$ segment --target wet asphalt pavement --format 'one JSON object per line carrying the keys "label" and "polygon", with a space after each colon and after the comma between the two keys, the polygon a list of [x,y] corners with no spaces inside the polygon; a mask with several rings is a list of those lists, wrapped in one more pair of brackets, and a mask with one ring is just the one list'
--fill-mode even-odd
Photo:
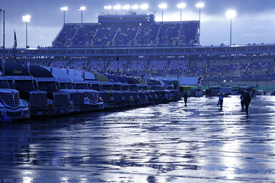
{"label": "wet asphalt pavement", "polygon": [[47,183],[68,182],[78,183],[99,182],[147,182],[151,183],[182,182],[275,182],[275,97],[267,96],[252,98],[248,117],[241,109],[240,100],[236,95],[229,98],[224,98],[224,106],[222,111],[216,106],[218,97],[206,98],[189,98],[188,105],[184,106],[183,100],[166,104],[160,104],[153,106],[128,109],[110,110],[102,112],[96,112],[85,114],[78,114],[54,118],[36,119],[27,120],[22,122],[18,121],[0,125],[0,182],[43,182]]}

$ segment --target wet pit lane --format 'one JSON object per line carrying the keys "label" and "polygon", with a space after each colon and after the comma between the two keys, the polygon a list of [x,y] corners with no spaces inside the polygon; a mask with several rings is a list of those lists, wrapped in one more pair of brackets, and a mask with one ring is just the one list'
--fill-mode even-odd
{"label": "wet pit lane", "polygon": [[45,182],[49,183],[62,182],[78,182],[82,183],[91,182],[178,182],[275,182],[275,125],[275,97],[269,96],[254,97],[250,105],[248,118],[240,106],[240,100],[236,95],[230,98],[224,98],[224,106],[221,112],[217,106],[217,97],[209,98],[189,98],[187,106],[181,101],[147,107],[113,110],[83,114],[78,114],[56,118],[34,119],[21,122],[13,122],[9,124],[0,124],[0,182]]}

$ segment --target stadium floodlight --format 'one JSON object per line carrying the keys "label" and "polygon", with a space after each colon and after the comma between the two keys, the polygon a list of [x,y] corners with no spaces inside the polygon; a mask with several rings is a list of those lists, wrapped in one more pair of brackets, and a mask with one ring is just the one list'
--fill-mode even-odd
{"label": "stadium floodlight", "polygon": [[147,9],[148,9],[149,5],[148,7],[148,4],[144,4],[139,7],[144,10]]}
{"label": "stadium floodlight", "polygon": [[30,22],[31,15],[30,17],[30,15],[26,15],[24,16],[23,17],[23,22]]}
{"label": "stadium floodlight", "polygon": [[23,18],[23,22],[26,22],[26,48],[28,48],[28,37],[27,34],[28,36],[27,31],[27,23],[30,22],[31,16],[30,15],[26,15],[21,18]]}
{"label": "stadium floodlight", "polygon": [[112,8],[112,6],[104,6],[104,9],[107,10],[111,10]]}
{"label": "stadium floodlight", "polygon": [[184,9],[186,7],[185,3],[181,3],[177,5],[177,8],[182,9]]}
{"label": "stadium floodlight", "polygon": [[81,8],[80,6],[78,10],[82,11],[86,10],[86,7],[82,6]]}
{"label": "stadium floodlight", "polygon": [[122,9],[126,10],[130,9],[130,5],[125,5],[121,7],[123,8]]}
{"label": "stadium floodlight", "polygon": [[159,7],[160,8],[162,9],[162,24],[163,22],[163,9],[166,9],[167,8],[167,4],[160,4]]}
{"label": "stadium floodlight", "polygon": [[227,18],[231,19],[230,20],[230,47],[232,44],[232,20],[236,15],[236,11],[232,10],[228,10],[226,13]]}
{"label": "stadium floodlight", "polygon": [[130,5],[123,5],[125,6],[121,6],[123,7],[121,8],[125,10],[125,15],[127,11],[128,10],[130,9]]}
{"label": "stadium floodlight", "polygon": [[[201,29],[200,25],[201,19],[201,8],[205,7],[204,6],[204,3],[197,3],[196,6],[199,10],[199,35],[201,35]],[[200,39],[199,42],[200,44]]]}
{"label": "stadium floodlight", "polygon": [[236,16],[236,12],[233,10],[228,10],[226,13],[227,18],[231,19],[235,17]]}
{"label": "stadium floodlight", "polygon": [[177,8],[181,9],[180,10],[180,21],[182,21],[182,8],[183,10],[186,6],[186,4],[185,3],[181,3],[177,5]]}
{"label": "stadium floodlight", "polygon": [[167,7],[167,4],[161,4],[160,3],[159,8],[164,9],[168,8]]}
{"label": "stadium floodlight", "polygon": [[61,7],[60,10],[64,12],[64,25],[65,23],[65,13],[68,9],[68,7]]}
{"label": "stadium floodlight", "polygon": [[112,9],[119,10],[121,9],[121,5],[117,5],[112,7],[114,8]]}
{"label": "stadium floodlight", "polygon": [[204,7],[204,3],[197,3],[196,6],[198,8],[203,8]]}
{"label": "stadium floodlight", "polygon": [[83,11],[86,10],[86,7],[84,6],[80,7],[79,6],[78,10],[81,11],[81,23],[83,23]]}
{"label": "stadium floodlight", "polygon": [[133,10],[139,9],[139,5],[134,5],[130,7],[132,8],[130,9],[135,9]]}
{"label": "stadium floodlight", "polygon": [[68,9],[68,7],[61,7],[60,10],[63,11],[67,11]]}
{"label": "stadium floodlight", "polygon": [[144,10],[148,9],[149,5],[148,7],[148,4],[143,4],[141,5],[140,6],[140,7],[143,11],[144,15],[145,14]]}
{"label": "stadium floodlight", "polygon": [[109,10],[113,9],[112,8],[112,6],[104,6],[104,9],[107,10],[107,14],[109,14]]}
{"label": "stadium floodlight", "polygon": [[117,6],[113,6],[113,10],[114,8],[116,10],[116,14],[117,14],[117,10],[120,10],[121,9],[121,5],[115,5]]}

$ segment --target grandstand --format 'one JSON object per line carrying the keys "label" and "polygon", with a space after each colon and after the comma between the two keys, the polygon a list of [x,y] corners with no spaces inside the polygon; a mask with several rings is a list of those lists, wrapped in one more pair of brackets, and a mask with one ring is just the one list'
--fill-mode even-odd
{"label": "grandstand", "polygon": [[226,68],[227,67],[229,63],[229,59],[228,57],[222,58],[218,57],[220,58],[213,57],[215,58],[210,58],[209,61],[208,68],[207,66],[206,77],[204,78],[211,79],[219,79]]}
{"label": "grandstand", "polygon": [[[106,16],[100,15],[98,23],[65,23],[50,46],[46,48],[18,48],[15,53],[17,57],[16,62],[26,64],[28,60],[33,64],[50,66],[62,68],[74,68],[80,70],[115,73],[139,76],[162,77],[203,77],[205,85],[212,84],[226,85],[227,84],[233,86],[239,83],[247,83],[254,86],[259,85],[272,87],[274,85],[275,75],[275,65],[274,60],[275,44],[245,45],[236,45],[228,46],[224,45],[214,46],[204,46],[198,45],[199,35],[199,21],[156,22],[153,15],[144,15],[129,14],[125,15],[110,15]],[[5,49],[6,61],[14,61],[12,49]],[[4,53],[1,48],[0,54]]]}
{"label": "grandstand", "polygon": [[65,47],[100,47],[104,46],[106,47],[129,46],[164,46],[187,45],[191,45],[198,44],[199,36],[198,34],[199,30],[199,21],[166,22],[168,23],[156,22],[154,20],[154,15],[149,15],[150,19],[146,16],[142,17],[134,15],[130,16],[120,15],[115,15],[99,16],[99,22],[91,24],[85,23],[74,24],[70,23],[64,24],[60,32],[51,45],[56,48]]}

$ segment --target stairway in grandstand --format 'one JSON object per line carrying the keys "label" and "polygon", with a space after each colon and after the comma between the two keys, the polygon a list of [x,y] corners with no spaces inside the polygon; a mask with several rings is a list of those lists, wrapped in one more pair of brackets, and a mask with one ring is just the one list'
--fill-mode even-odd
{"label": "stairway in grandstand", "polygon": [[222,79],[222,75],[223,76],[225,71],[226,71],[227,68],[230,64],[232,60],[232,58],[229,58],[229,60],[227,64],[223,70],[218,78],[221,79]]}

